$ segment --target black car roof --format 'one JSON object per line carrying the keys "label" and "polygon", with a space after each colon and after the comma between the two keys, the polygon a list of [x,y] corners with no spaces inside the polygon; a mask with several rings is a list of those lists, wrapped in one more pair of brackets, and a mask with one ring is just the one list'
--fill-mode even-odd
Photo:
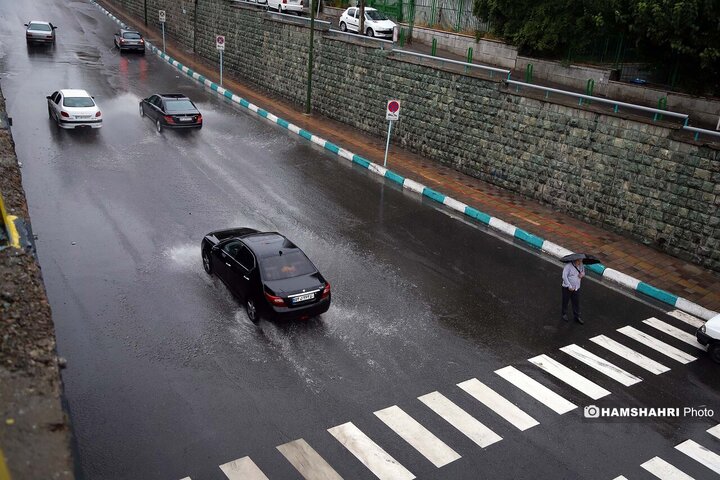
{"label": "black car roof", "polygon": [[259,232],[253,233],[239,237],[258,257],[264,257],[276,255],[280,250],[284,253],[293,250],[301,250],[284,236],[276,232]]}

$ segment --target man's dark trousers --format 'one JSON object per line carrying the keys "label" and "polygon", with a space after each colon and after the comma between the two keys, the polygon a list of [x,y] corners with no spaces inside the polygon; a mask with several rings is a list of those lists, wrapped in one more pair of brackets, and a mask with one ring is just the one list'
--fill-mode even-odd
{"label": "man's dark trousers", "polygon": [[562,315],[566,317],[567,307],[568,301],[571,301],[574,319],[580,319],[580,297],[579,290],[572,291],[567,287],[562,287]]}

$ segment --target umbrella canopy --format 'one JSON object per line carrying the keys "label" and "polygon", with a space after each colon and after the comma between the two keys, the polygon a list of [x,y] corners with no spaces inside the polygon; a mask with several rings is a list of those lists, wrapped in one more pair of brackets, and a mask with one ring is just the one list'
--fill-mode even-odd
{"label": "umbrella canopy", "polygon": [[582,260],[583,264],[590,265],[600,263],[600,260],[593,256],[588,254],[582,253],[573,253],[562,257],[561,262],[572,262],[576,260]]}

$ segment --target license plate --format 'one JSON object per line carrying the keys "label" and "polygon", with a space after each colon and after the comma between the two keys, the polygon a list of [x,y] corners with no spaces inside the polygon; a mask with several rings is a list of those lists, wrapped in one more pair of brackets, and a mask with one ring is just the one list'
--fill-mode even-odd
{"label": "license plate", "polygon": [[183,122],[187,122],[192,121],[192,118],[185,117],[181,117],[180,119],[179,117],[179,121]]}
{"label": "license plate", "polygon": [[306,294],[298,296],[293,298],[293,303],[296,303],[309,300],[314,298],[314,293],[308,293],[310,294]]}
{"label": "license plate", "polygon": [[78,119],[87,119],[92,117],[89,115],[76,115],[75,118]]}

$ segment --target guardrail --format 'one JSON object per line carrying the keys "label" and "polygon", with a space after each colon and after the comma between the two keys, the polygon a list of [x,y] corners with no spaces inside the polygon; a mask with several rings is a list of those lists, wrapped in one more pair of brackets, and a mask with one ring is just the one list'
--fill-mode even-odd
{"label": "guardrail", "polygon": [[394,41],[375,37],[371,37],[359,34],[359,33],[347,31],[344,32],[340,30],[332,29],[332,27],[329,31],[334,33],[353,37],[358,39],[362,41],[376,41],[385,44],[394,45]]}
{"label": "guardrail", "polygon": [[494,67],[455,60],[429,55],[419,53],[400,49],[393,49],[393,52],[414,56],[441,62],[454,64],[463,66],[467,68],[474,68],[489,71],[492,73],[499,73],[506,74],[509,80],[510,70]]}
{"label": "guardrail", "polygon": [[709,130],[690,126],[686,124],[683,127],[684,130],[690,131],[695,133],[694,138],[696,141],[699,140],[699,136],[701,133],[720,138],[720,131]]}

